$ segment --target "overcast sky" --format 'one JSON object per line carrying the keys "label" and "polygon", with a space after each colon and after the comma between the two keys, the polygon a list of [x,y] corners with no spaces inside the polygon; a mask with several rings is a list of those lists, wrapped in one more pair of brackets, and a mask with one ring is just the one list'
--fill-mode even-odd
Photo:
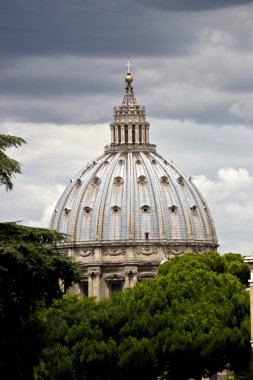
{"label": "overcast sky", "polygon": [[130,59],[134,78],[134,92],[139,103],[146,106],[147,118],[151,125],[151,142],[157,144],[157,150],[187,175],[193,177],[212,211],[220,245],[220,252],[239,252],[243,254],[253,253],[253,48],[253,1],[239,0],[56,0],[0,0],[0,133],[22,136],[27,142],[27,146],[7,152],[22,163],[22,174],[16,177],[13,191],[7,193],[0,187],[1,221],[22,220],[23,224],[47,227],[56,201],[72,176],[90,161],[102,153],[105,145],[110,142],[109,124],[112,120],[112,107],[121,103],[124,91],[125,64]]}

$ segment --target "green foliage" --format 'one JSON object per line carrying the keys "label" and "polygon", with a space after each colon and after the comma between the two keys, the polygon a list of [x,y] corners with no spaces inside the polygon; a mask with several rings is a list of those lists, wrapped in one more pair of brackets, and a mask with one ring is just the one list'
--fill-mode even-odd
{"label": "green foliage", "polygon": [[13,189],[13,184],[12,180],[15,174],[21,173],[20,163],[13,159],[7,156],[5,152],[8,148],[14,147],[18,147],[26,143],[22,138],[14,136],[0,134],[0,185],[4,186],[7,192],[8,191]]}
{"label": "green foliage", "polygon": [[[184,266],[189,266],[189,268],[196,267],[205,269],[206,268],[212,270],[218,274],[222,274],[229,273],[235,276],[247,287],[250,274],[250,269],[248,264],[243,261],[243,257],[239,254],[229,253],[222,255],[216,252],[210,252],[199,255],[192,253],[187,255],[187,260],[184,264]],[[182,259],[181,256],[165,263],[159,267],[158,274],[165,275],[169,272],[171,265],[175,265],[178,259],[179,264],[185,259]]]}
{"label": "green foliage", "polygon": [[69,296],[57,302],[40,316],[44,323],[46,344],[42,353],[40,362],[35,371],[35,379],[94,379],[98,380],[131,379],[153,380],[162,375],[164,379],[170,378],[177,379],[198,378],[204,375],[210,375],[225,368],[241,373],[246,369],[249,350],[249,296],[241,280],[241,270],[234,275],[230,274],[228,262],[241,262],[241,258],[222,257],[215,253],[202,255],[190,254],[173,259],[160,267],[158,276],[153,280],[148,280],[137,284],[134,288],[115,295],[112,299],[98,302],[91,299]]}
{"label": "green foliage", "polygon": [[0,373],[8,373],[6,378],[28,379],[32,377],[32,366],[37,359],[40,343],[40,329],[36,314],[41,308],[50,306],[53,300],[61,297],[64,293],[59,283],[60,277],[67,288],[74,281],[78,281],[80,273],[78,268],[67,258],[51,250],[50,245],[62,240],[64,236],[48,230],[21,226],[14,223],[0,223],[0,325],[1,335],[0,348],[1,352],[0,361]]}

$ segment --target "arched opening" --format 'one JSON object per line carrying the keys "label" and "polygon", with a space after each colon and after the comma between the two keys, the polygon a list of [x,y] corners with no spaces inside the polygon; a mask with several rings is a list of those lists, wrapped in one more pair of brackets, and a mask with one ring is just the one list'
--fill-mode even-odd
{"label": "arched opening", "polygon": [[139,125],[139,142],[142,143],[142,127],[143,126]]}
{"label": "arched opening", "polygon": [[128,143],[128,127],[126,124],[124,128],[125,130],[125,143]]}
{"label": "arched opening", "polygon": [[134,144],[136,140],[135,137],[135,125],[133,125],[132,128],[132,141]]}
{"label": "arched opening", "polygon": [[116,139],[115,134],[115,126],[113,126],[113,142],[114,144]]}
{"label": "arched opening", "polygon": [[121,143],[121,128],[122,127],[118,126],[118,143]]}

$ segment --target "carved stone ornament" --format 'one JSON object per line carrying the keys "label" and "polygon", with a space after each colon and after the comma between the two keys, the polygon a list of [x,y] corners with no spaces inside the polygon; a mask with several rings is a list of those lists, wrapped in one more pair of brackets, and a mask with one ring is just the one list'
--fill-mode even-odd
{"label": "carved stone ornament", "polygon": [[124,181],[122,177],[118,176],[116,178],[115,176],[113,183],[115,184],[113,185],[120,186],[122,184],[123,184]]}
{"label": "carved stone ornament", "polygon": [[91,249],[87,248],[89,249],[82,249],[78,250],[76,256],[79,256],[84,257],[93,256],[94,254],[94,249]]}
{"label": "carved stone ornament", "polygon": [[126,253],[126,249],[124,248],[107,248],[105,251],[105,255],[114,256],[125,255]]}
{"label": "carved stone ornament", "polygon": [[157,249],[155,248],[150,247],[147,247],[143,248],[137,248],[137,254],[140,255],[140,254],[147,255],[157,254]]}
{"label": "carved stone ornament", "polygon": [[184,249],[181,247],[174,247],[170,249],[166,252],[169,254],[175,255],[179,255],[183,253],[184,253]]}

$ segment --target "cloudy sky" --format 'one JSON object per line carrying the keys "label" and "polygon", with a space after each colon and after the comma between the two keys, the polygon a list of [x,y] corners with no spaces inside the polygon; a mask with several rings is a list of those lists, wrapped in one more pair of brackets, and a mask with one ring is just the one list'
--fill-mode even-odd
{"label": "cloudy sky", "polygon": [[121,103],[124,90],[125,63],[130,59],[134,78],[134,92],[139,103],[146,106],[148,119],[151,124],[151,142],[157,144],[158,152],[175,163],[186,175],[192,176],[206,199],[213,213],[220,245],[220,252],[239,252],[245,254],[253,253],[253,61],[253,2],[247,0],[25,0],[0,0],[0,133],[22,136],[28,144],[17,150],[10,150],[9,154],[22,163],[22,174],[16,177],[14,190],[7,193],[0,188],[1,221],[21,220],[23,224],[47,227],[55,203],[71,177],[89,161],[101,154],[110,137],[108,125],[112,120],[112,107]]}

